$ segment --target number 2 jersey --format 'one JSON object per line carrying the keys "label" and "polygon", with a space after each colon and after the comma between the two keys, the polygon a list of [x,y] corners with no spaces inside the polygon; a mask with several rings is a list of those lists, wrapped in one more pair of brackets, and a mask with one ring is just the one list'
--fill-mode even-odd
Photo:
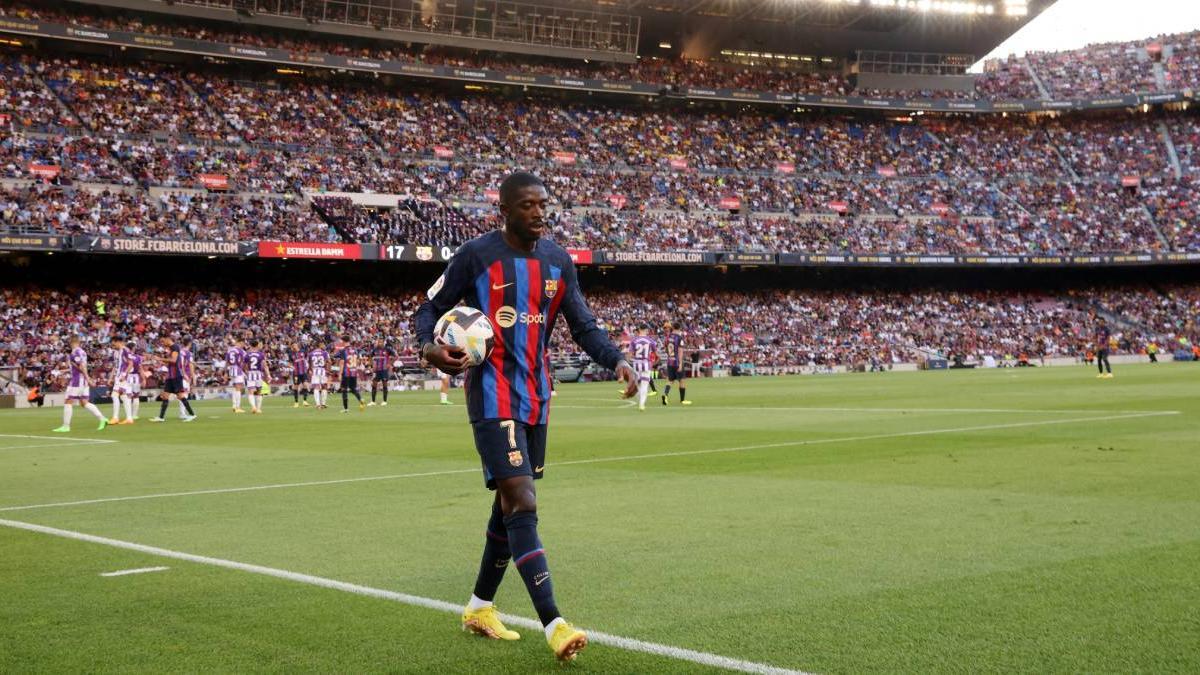
{"label": "number 2 jersey", "polygon": [[567,251],[552,241],[542,238],[531,253],[510,247],[498,229],[465,243],[453,257],[445,272],[427,292],[428,299],[415,314],[416,334],[421,345],[432,342],[436,321],[461,301],[487,314],[495,331],[495,344],[489,359],[467,372],[466,385],[469,420],[512,419],[531,425],[547,423],[551,372],[547,348],[558,315],[564,315],[574,339],[598,364],[614,369],[623,356],[603,329],[599,328],[579,289],[575,267]]}

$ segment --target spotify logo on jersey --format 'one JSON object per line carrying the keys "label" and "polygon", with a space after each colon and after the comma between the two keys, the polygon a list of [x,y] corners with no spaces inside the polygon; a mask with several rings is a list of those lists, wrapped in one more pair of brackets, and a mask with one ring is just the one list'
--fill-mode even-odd
{"label": "spotify logo on jersey", "polygon": [[517,318],[517,312],[513,307],[505,305],[499,308],[495,314],[495,320],[497,324],[503,328],[509,328],[516,324]]}

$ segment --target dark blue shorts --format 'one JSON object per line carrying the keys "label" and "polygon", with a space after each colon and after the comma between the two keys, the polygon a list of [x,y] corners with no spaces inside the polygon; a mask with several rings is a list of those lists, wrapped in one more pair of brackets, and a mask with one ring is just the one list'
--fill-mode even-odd
{"label": "dark blue shorts", "polygon": [[534,480],[542,478],[544,469],[547,433],[547,425],[529,425],[515,420],[488,419],[472,423],[477,450],[481,458],[486,488],[495,490],[497,480],[519,476],[532,476]]}
{"label": "dark blue shorts", "polygon": [[183,377],[176,377],[174,378],[168,378],[164,383],[163,392],[167,394],[183,394]]}
{"label": "dark blue shorts", "polygon": [[668,381],[678,381],[686,378],[686,373],[684,368],[679,366],[667,365],[667,377]]}
{"label": "dark blue shorts", "polygon": [[380,382],[388,382],[390,378],[390,371],[386,370],[379,370],[374,372],[374,376],[373,381]]}

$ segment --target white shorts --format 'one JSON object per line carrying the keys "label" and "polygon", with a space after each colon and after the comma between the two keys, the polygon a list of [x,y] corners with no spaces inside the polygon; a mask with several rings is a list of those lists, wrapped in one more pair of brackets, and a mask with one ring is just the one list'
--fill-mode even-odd
{"label": "white shorts", "polygon": [[66,388],[65,398],[68,400],[75,399],[81,399],[85,401],[90,401],[90,387],[86,385],[81,386],[71,387]]}
{"label": "white shorts", "polygon": [[246,387],[249,389],[260,389],[263,384],[263,374],[259,371],[249,371],[246,375]]}
{"label": "white shorts", "polygon": [[327,376],[325,368],[314,368],[311,373],[311,385],[316,386],[325,386],[327,383]]}
{"label": "white shorts", "polygon": [[136,395],[140,393],[141,385],[141,380],[140,376],[133,376],[128,383],[129,389],[129,393]]}
{"label": "white shorts", "polygon": [[118,382],[115,386],[113,390],[117,393],[125,394],[129,394],[133,393],[133,389],[132,385],[126,380]]}
{"label": "white shorts", "polygon": [[232,385],[244,385],[246,381],[245,375],[239,372],[232,372],[230,381]]}
{"label": "white shorts", "polygon": [[653,379],[652,377],[653,371],[649,370],[637,370],[636,373],[638,381],[645,381],[649,382]]}

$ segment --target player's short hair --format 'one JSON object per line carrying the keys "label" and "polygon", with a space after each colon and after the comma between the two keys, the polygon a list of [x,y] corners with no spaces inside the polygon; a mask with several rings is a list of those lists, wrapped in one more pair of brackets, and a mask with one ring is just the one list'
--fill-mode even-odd
{"label": "player's short hair", "polygon": [[124,335],[118,335],[120,334],[116,335],[111,339],[115,342],[124,342],[126,339]]}
{"label": "player's short hair", "polygon": [[261,346],[263,341],[259,338],[255,338],[252,342],[252,346],[256,348],[262,347]]}
{"label": "player's short hair", "polygon": [[192,342],[192,338],[189,336],[185,336],[181,338],[180,342],[185,346],[190,346]]}
{"label": "player's short hair", "polygon": [[501,203],[506,204],[510,203],[516,196],[517,191],[523,188],[530,187],[546,187],[543,181],[532,173],[523,171],[519,171],[508,175],[501,183],[499,191],[499,195]]}

